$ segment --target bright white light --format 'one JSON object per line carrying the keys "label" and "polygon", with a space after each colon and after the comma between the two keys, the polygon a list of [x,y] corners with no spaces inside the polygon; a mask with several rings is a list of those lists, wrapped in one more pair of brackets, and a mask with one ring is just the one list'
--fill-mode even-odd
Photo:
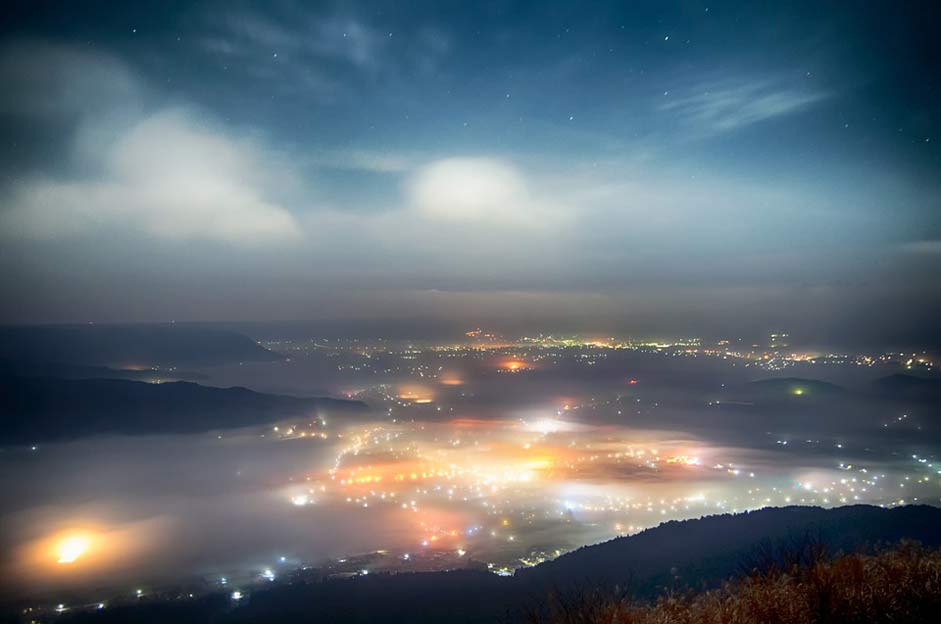
{"label": "bright white light", "polygon": [[542,418],[525,423],[523,428],[527,431],[537,432],[545,435],[562,431],[570,431],[574,429],[572,425],[564,421],[550,418]]}

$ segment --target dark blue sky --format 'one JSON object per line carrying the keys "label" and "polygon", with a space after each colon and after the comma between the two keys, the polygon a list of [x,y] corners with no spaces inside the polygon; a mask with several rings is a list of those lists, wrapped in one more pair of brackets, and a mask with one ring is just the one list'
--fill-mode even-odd
{"label": "dark blue sky", "polygon": [[11,322],[201,319],[286,319],[367,316],[572,319],[645,331],[790,326],[816,339],[935,340],[941,258],[938,10],[929,3],[551,3],[155,3],[33,3],[13,4],[0,41],[0,129],[0,233],[3,239],[0,320]]}

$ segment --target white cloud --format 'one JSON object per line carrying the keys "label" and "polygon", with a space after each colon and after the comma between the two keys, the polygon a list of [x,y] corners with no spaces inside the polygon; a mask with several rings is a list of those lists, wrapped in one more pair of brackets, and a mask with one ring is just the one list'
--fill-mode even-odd
{"label": "white cloud", "polygon": [[[182,108],[164,109],[145,114],[129,103],[144,89],[131,78],[132,74],[118,60],[101,55],[67,54],[62,49],[32,45],[26,48],[8,49],[0,61],[4,75],[22,76],[31,61],[24,55],[39,54],[49,65],[48,73],[35,77],[31,92],[38,98],[43,94],[70,93],[74,101],[40,111],[71,124],[74,130],[63,149],[75,163],[62,174],[39,173],[6,189],[0,221],[4,235],[32,239],[50,239],[115,231],[121,236],[133,230],[163,240],[211,240],[242,246],[299,240],[301,232],[292,214],[276,200],[292,176],[281,172],[275,155],[258,142],[237,137],[231,132],[200,120],[193,112]],[[118,88],[103,92],[81,87],[91,77],[96,85],[110,75],[122,78]],[[126,112],[117,118],[114,110]]]}
{"label": "white cloud", "polygon": [[202,42],[209,52],[252,58],[271,59],[276,53],[278,58],[301,58],[308,57],[345,63],[359,68],[370,69],[377,67],[383,60],[383,52],[388,38],[363,22],[349,17],[323,17],[301,11],[292,16],[290,23],[282,23],[252,12],[241,12],[225,15],[219,20],[222,30],[221,35],[208,37]]}
{"label": "white cloud", "polygon": [[257,147],[199,127],[182,111],[167,111],[140,120],[101,154],[100,172],[86,180],[66,181],[44,178],[29,181],[16,190],[12,203],[15,207],[4,216],[5,228],[30,237],[51,238],[84,233],[105,227],[124,226],[164,239],[204,239],[235,243],[258,243],[299,238],[299,231],[292,215],[267,197],[260,184],[266,164],[264,156]]}
{"label": "white cloud", "polygon": [[917,241],[905,243],[901,246],[902,250],[909,253],[931,255],[941,255],[941,240],[920,240],[922,241]]}
{"label": "white cloud", "polygon": [[371,83],[382,82],[397,88],[413,79],[417,73],[426,76],[436,73],[451,50],[451,40],[447,33],[435,27],[418,23],[411,25],[406,32],[395,32],[371,17],[344,10],[336,12],[329,7],[313,6],[309,3],[287,2],[263,13],[239,8],[228,11],[215,9],[204,15],[207,34],[198,39],[202,50],[218,58],[235,70],[243,72],[254,79],[267,81],[269,89],[312,97],[319,101],[360,96],[363,78]]}
{"label": "white cloud", "polygon": [[798,112],[828,97],[826,93],[809,89],[783,85],[777,82],[767,81],[745,82],[702,83],[685,94],[674,94],[659,106],[660,110],[675,113],[681,122],[706,134],[724,133],[764,121]]}
{"label": "white cloud", "polygon": [[436,161],[419,170],[409,184],[409,196],[412,207],[423,217],[433,221],[488,224],[540,228],[557,224],[565,218],[565,214],[547,198],[534,197],[524,176],[512,165],[502,160],[487,158],[449,158]]}

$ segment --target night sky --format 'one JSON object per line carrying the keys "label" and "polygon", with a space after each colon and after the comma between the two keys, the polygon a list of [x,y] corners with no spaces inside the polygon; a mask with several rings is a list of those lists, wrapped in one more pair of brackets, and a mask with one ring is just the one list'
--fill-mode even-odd
{"label": "night sky", "polygon": [[529,3],[442,2],[322,3],[9,3],[0,37],[0,323],[403,317],[555,321],[636,331],[695,332],[786,329],[810,341],[940,344],[936,321],[941,315],[941,49],[936,2],[761,3],[689,2],[589,3],[544,1]]}

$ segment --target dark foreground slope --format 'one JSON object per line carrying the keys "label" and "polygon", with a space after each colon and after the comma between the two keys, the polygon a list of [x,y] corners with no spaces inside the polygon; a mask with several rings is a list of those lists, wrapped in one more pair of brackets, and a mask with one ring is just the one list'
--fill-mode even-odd
{"label": "dark foreground slope", "polygon": [[301,398],[259,393],[241,387],[218,388],[183,382],[155,384],[116,379],[61,379],[16,377],[0,377],[0,444],[29,444],[101,434],[197,433],[220,428],[231,428],[263,424],[284,418],[315,414],[320,410],[366,410],[365,405],[359,402],[320,398]]}
{"label": "dark foreground slope", "polygon": [[527,624],[763,624],[772,622],[778,624],[921,624],[937,621],[941,602],[941,553],[908,542],[872,555],[857,553],[807,560],[784,567],[775,567],[743,576],[724,584],[722,588],[695,593],[672,593],[661,596],[655,604],[635,602],[617,592],[596,590],[551,595],[546,605],[527,614]]}
{"label": "dark foreground slope", "polygon": [[528,584],[551,587],[577,580],[589,581],[594,584],[629,585],[638,593],[649,596],[666,587],[681,585],[713,585],[732,574],[764,563],[768,558],[789,556],[793,551],[808,547],[821,547],[831,552],[854,550],[858,545],[897,541],[904,538],[914,539],[933,546],[941,546],[941,509],[923,506],[909,506],[891,510],[871,506],[857,505],[826,510],[815,507],[768,508],[744,514],[712,516],[696,520],[672,521],[636,535],[582,548],[533,568],[520,570],[517,576]]}
{"label": "dark foreground slope", "polygon": [[373,575],[347,580],[285,582],[262,588],[244,588],[245,597],[236,605],[226,594],[216,594],[193,601],[166,599],[143,604],[115,605],[99,613],[71,613],[67,621],[106,623],[141,622],[240,622],[461,623],[523,621],[524,614],[543,608],[551,594],[573,590],[607,593],[614,581],[635,598],[652,600],[664,594],[663,579],[668,579],[671,590],[712,588],[725,579],[737,577],[812,546],[815,556],[829,552],[852,552],[865,546],[896,543],[902,538],[914,539],[934,547],[941,545],[941,510],[932,507],[914,506],[888,510],[864,505],[829,510],[799,507],[768,509],[745,514],[716,516],[684,522],[671,522],[637,535],[582,549],[507,579],[471,570],[421,574]]}

